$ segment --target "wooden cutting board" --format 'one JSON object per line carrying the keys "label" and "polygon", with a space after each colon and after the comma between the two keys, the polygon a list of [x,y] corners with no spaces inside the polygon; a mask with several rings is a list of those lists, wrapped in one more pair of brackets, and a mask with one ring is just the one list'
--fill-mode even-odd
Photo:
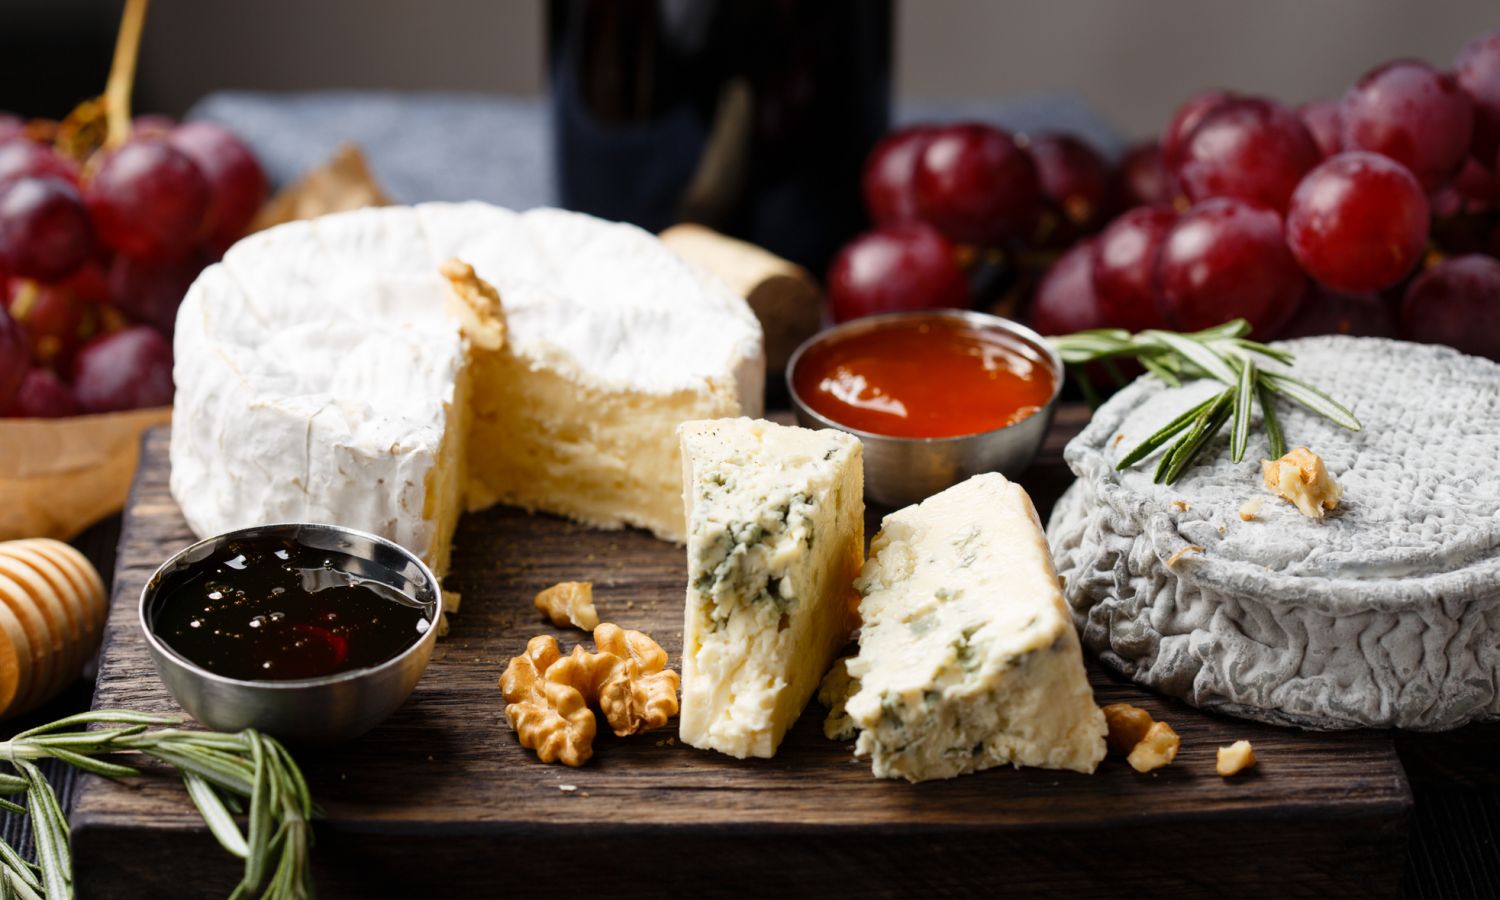
{"label": "wooden cutting board", "polygon": [[[550,516],[497,508],[462,520],[449,585],[463,593],[463,606],[411,700],[376,731],[346,746],[295,749],[326,818],[317,825],[314,865],[322,897],[491,895],[551,890],[628,896],[721,895],[1098,894],[1112,896],[1394,896],[1400,881],[1411,798],[1391,737],[1384,732],[1306,733],[1202,713],[1117,680],[1090,662],[1098,702],[1133,701],[1173,725],[1183,738],[1175,764],[1144,776],[1111,757],[1094,774],[1004,769],[920,786],[875,779],[845,744],[821,736],[822,709],[813,702],[772,760],[741,761],[679,745],[672,728],[623,741],[601,734],[593,761],[580,770],[544,765],[519,747],[504,718],[496,681],[506,662],[535,633],[554,632],[567,648],[584,635],[546,625],[530,604],[534,592],[560,580],[592,580],[602,619],[653,634],[676,661],[680,649],[685,566],[681,549],[637,531],[601,532]],[[237,880],[238,865],[213,843],[175,777],[148,778],[119,783],[85,775],[72,815],[80,897],[222,897]],[[125,518],[95,706],[178,712],[157,678],[136,624],[139,591],[159,562],[194,539],[168,492],[168,431],[148,432]],[[1082,409],[1064,409],[1039,461],[1023,480],[1044,514],[1069,480],[1060,449],[1087,417]],[[1213,772],[1215,749],[1238,739],[1252,740],[1261,764],[1252,774],[1225,780]]]}

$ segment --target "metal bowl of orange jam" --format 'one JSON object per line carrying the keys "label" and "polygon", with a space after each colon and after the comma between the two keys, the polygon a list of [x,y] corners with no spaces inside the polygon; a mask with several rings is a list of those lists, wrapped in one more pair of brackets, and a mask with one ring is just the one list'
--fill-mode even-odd
{"label": "metal bowl of orange jam", "polygon": [[879,315],[850,321],[825,330],[802,344],[788,361],[786,379],[798,422],[805,427],[841,429],[859,438],[864,446],[866,496],[872,503],[889,507],[908,506],[979,473],[997,471],[1014,479],[1031,464],[1051,424],[1064,373],[1061,360],[1043,337],[1024,325],[1002,317],[966,310],[926,310]]}

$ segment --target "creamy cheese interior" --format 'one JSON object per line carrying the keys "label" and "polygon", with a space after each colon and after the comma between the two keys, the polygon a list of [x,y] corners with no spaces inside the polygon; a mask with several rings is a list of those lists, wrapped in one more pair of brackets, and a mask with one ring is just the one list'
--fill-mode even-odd
{"label": "creamy cheese interior", "polygon": [[688,584],[684,618],[680,736],[684,743],[740,757],[772,757],[790,724],[797,719],[850,630],[853,595],[851,586],[863,556],[863,451],[856,437],[834,430],[811,430],[740,418],[686,423],[682,426],[683,496],[688,522]]}
{"label": "creamy cheese interior", "polygon": [[1104,754],[1105,722],[1087,682],[1080,649],[1034,508],[1024,490],[997,474],[980,475],[885,518],[855,587],[861,592],[859,654],[846,665],[858,688],[847,701],[846,711],[860,731],[855,753],[871,758],[875,775],[916,781],[952,777],[1006,763],[1092,772]]}

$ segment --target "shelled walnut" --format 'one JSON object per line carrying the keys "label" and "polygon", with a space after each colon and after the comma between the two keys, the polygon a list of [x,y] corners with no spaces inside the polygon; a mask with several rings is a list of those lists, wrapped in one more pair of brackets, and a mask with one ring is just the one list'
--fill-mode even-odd
{"label": "shelled walnut", "polygon": [[597,724],[591,705],[599,707],[616,736],[640,733],[664,725],[678,711],[678,673],[666,668],[667,655],[651,637],[606,623],[594,629],[596,653],[577,645],[569,656],[562,656],[554,637],[544,635],[531,638],[525,653],[512,659],[501,677],[500,686],[507,704],[505,714],[523,747],[535,750],[543,762],[559,761],[569,766],[580,766],[590,758]]}
{"label": "shelled walnut", "polygon": [[560,627],[571,625],[586,631],[591,631],[599,626],[599,617],[592,598],[592,582],[560,582],[536,594],[534,600],[535,607],[546,615],[553,625]]}
{"label": "shelled walnut", "polygon": [[1159,721],[1153,723],[1144,736],[1129,753],[1127,761],[1136,772],[1146,773],[1170,764],[1176,757],[1180,744],[1180,739],[1175,730],[1165,723]]}

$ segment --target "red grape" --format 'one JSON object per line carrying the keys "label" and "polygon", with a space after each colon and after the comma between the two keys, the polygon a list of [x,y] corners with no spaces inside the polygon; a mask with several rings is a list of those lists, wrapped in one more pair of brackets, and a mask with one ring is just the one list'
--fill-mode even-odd
{"label": "red grape", "polygon": [[145,136],[166,137],[177,127],[176,121],[169,116],[158,114],[146,114],[132,118],[131,131],[133,136],[141,137]]}
{"label": "red grape", "polygon": [[72,391],[54,371],[44,367],[35,367],[26,372],[14,401],[9,411],[10,416],[21,418],[60,418],[76,415],[78,411],[77,403]]}
{"label": "red grape", "polygon": [[64,180],[52,177],[24,177],[0,186],[0,264],[13,275],[44,280],[61,278],[76,270],[89,258],[94,245],[88,212],[76,187]]}
{"label": "red grape", "polygon": [[866,160],[862,176],[862,189],[867,212],[872,220],[878,225],[917,220],[918,216],[914,184],[916,162],[934,129],[925,125],[894,131],[877,143]]}
{"label": "red grape", "polygon": [[1315,100],[1301,105],[1296,112],[1319,148],[1324,159],[1343,150],[1341,103],[1336,100]]}
{"label": "red grape", "polygon": [[1386,155],[1407,167],[1428,192],[1450,180],[1469,153],[1473,123],[1473,107],[1452,76],[1418,61],[1395,61],[1367,73],[1345,96],[1341,110],[1343,146],[1350,150],[1366,150]]}
{"label": "red grape", "polygon": [[124,253],[145,258],[160,259],[180,256],[195,244],[206,231],[213,196],[208,181],[195,163],[185,154],[161,139],[148,137],[131,140],[116,150],[107,152],[87,187],[87,203],[99,233],[106,244]]}
{"label": "red grape", "polygon": [[1109,324],[1133,331],[1166,327],[1155,283],[1157,257],[1167,234],[1177,219],[1177,214],[1172,208],[1164,206],[1141,206],[1126,212],[1112,222],[1098,237],[1092,263],[1092,275],[1101,310]]}
{"label": "red grape", "polygon": [[1268,336],[1294,313],[1307,288],[1306,280],[1285,244],[1281,218],[1273,211],[1231,198],[1214,198],[1195,205],[1178,219],[1165,238],[1158,259],[1158,287],[1168,319],[1179,329],[1200,330],[1240,316],[1250,321],[1256,335]]}
{"label": "red grape", "polygon": [[906,310],[951,307],[968,307],[971,294],[966,279],[955,258],[955,247],[940,232],[925,223],[910,222],[886,226],[860,235],[843,247],[831,265],[827,280],[829,306],[833,319],[840,322],[868,315]]}
{"label": "red grape", "polygon": [[0,414],[10,408],[23,381],[30,362],[30,355],[24,330],[4,310],[0,308]]}
{"label": "red grape", "polygon": [[1422,273],[1408,286],[1401,308],[1401,326],[1403,335],[1409,339],[1423,342],[1448,344],[1463,352],[1500,360],[1500,261],[1486,255],[1475,254],[1450,258],[1438,263]]}
{"label": "red grape", "polygon": [[1103,225],[1112,210],[1112,187],[1109,165],[1092,147],[1068,134],[1044,133],[1031,139],[1028,149],[1036,168],[1043,195],[1055,205],[1071,225],[1082,232],[1091,232]]}
{"label": "red grape", "polygon": [[210,122],[194,122],[179,126],[171,132],[170,143],[193,161],[207,179],[212,193],[210,242],[225,247],[242,237],[249,223],[266,199],[267,181],[263,170],[250,149],[228,129]]}
{"label": "red grape", "polygon": [[1169,173],[1175,170],[1181,159],[1188,140],[1205,116],[1220,105],[1237,97],[1234,93],[1222,90],[1209,90],[1196,95],[1178,107],[1163,134],[1161,142],[1163,162]]}
{"label": "red grape", "polygon": [[1130,206],[1171,204],[1173,193],[1168,175],[1165,169],[1160,147],[1154,140],[1133,146],[1124,156],[1120,165],[1120,186],[1119,191],[1124,203]]}
{"label": "red grape", "polygon": [[135,325],[118,332],[95,339],[81,349],[74,363],[73,378],[75,395],[82,410],[91,413],[110,412],[171,404],[173,392],[171,347],[162,335],[147,325]]}
{"label": "red grape", "polygon": [[25,177],[57,177],[76,185],[79,180],[79,168],[73,161],[62,156],[49,146],[23,138],[0,141],[0,184],[15,179]]}
{"label": "red grape", "polygon": [[1455,78],[1473,104],[1475,118],[1471,148],[1474,157],[1487,167],[1500,167],[1500,95],[1500,29],[1474,40],[1463,49],[1455,63]]}
{"label": "red grape", "polygon": [[108,278],[109,297],[112,305],[126,313],[134,320],[152,325],[170,338],[174,330],[177,310],[188,288],[204,267],[204,261],[195,253],[182,259],[160,262],[143,260],[122,255],[116,257],[110,267]]}
{"label": "red grape", "polygon": [[1041,208],[1041,191],[1034,162],[1008,132],[982,124],[963,123],[936,129],[916,162],[915,193],[920,216],[955,241],[979,244],[1001,244],[1022,234],[1034,223]]}
{"label": "red grape", "polygon": [[1289,199],[1301,177],[1321,160],[1319,148],[1300,119],[1282,104],[1263,98],[1238,98],[1221,103],[1205,115],[1183,145],[1174,173],[1186,196],[1195,202],[1214,197],[1236,198],[1284,213]]}
{"label": "red grape", "polygon": [[1080,331],[1105,327],[1111,324],[1105,317],[1095,290],[1092,272],[1094,240],[1084,240],[1076,244],[1054,262],[1038,286],[1033,296],[1030,317],[1031,326],[1042,335],[1068,334]]}
{"label": "red grape", "polygon": [[1438,249],[1449,255],[1483,251],[1489,226],[1482,204],[1460,193],[1452,183],[1444,186],[1430,196],[1429,206],[1432,217],[1428,240]]}
{"label": "red grape", "polygon": [[1319,287],[1310,292],[1295,315],[1280,330],[1278,337],[1283,339],[1330,334],[1339,334],[1364,337],[1395,337],[1398,333],[1396,309],[1384,297],[1341,294]]}
{"label": "red grape", "polygon": [[1483,167],[1470,156],[1465,161],[1452,183],[1452,187],[1465,198],[1490,207],[1500,206],[1500,169],[1493,170]]}
{"label": "red grape", "polygon": [[45,284],[23,279],[12,279],[8,290],[7,309],[12,318],[26,327],[34,358],[41,363],[51,365],[69,358],[77,348],[82,336],[85,314],[84,305],[73,292],[61,284]]}
{"label": "red grape", "polygon": [[1429,204],[1420,183],[1404,166],[1382,155],[1358,151],[1335,155],[1308,174],[1294,193],[1287,221],[1287,240],[1298,262],[1313,278],[1333,290],[1358,294],[1384,290],[1404,278],[1419,261],[1429,233]]}

